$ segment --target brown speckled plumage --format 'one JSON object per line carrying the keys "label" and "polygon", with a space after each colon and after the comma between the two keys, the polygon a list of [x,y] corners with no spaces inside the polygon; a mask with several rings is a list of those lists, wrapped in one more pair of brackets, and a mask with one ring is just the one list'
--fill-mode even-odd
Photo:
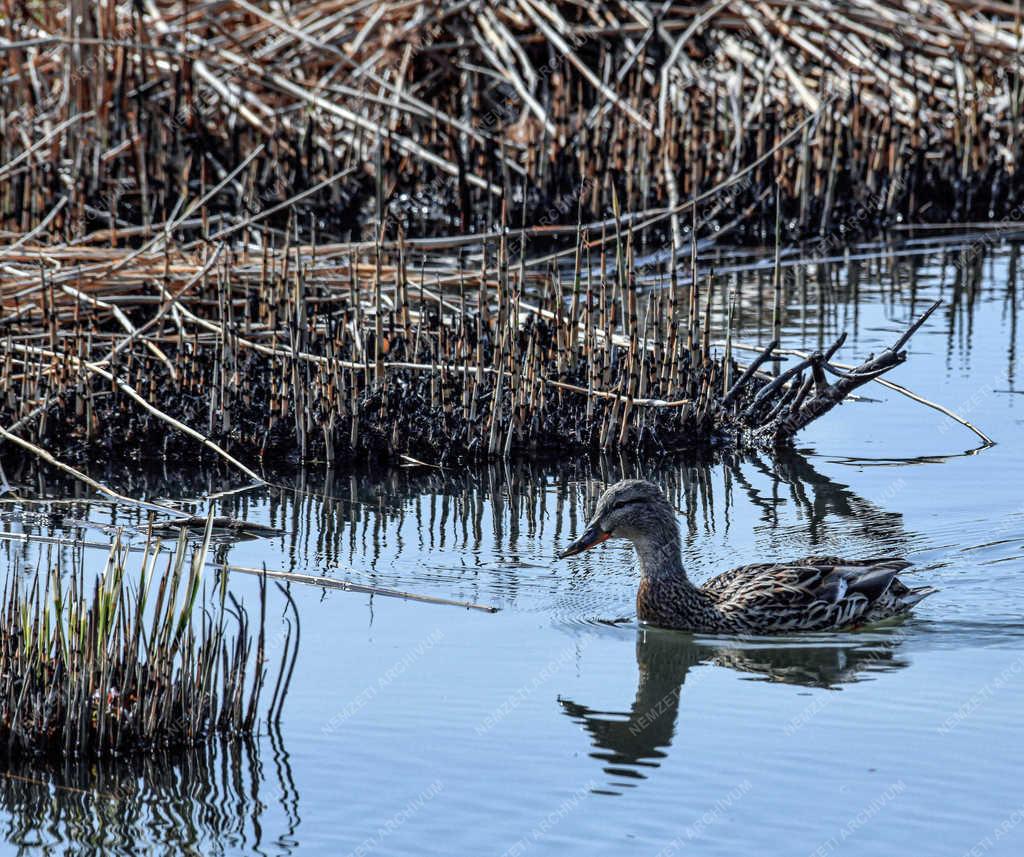
{"label": "brown speckled plumage", "polygon": [[698,587],[689,580],[681,563],[678,526],[672,508],[654,484],[638,480],[624,480],[608,488],[600,499],[588,529],[562,556],[575,554],[611,537],[628,538],[636,548],[641,574],[637,598],[638,619],[661,627],[709,633],[765,634],[846,629],[902,615],[935,589],[929,587],[909,588],[896,575],[911,564],[902,559],[890,557],[861,560],[846,560],[835,557],[811,557],[787,563],[762,563],[743,566],[722,573]]}

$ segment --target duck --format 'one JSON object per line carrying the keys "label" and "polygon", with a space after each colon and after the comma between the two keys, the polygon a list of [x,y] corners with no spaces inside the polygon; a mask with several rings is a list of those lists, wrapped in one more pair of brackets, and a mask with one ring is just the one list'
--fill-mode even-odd
{"label": "duck", "polygon": [[615,537],[632,541],[638,560],[640,577],[637,595],[637,617],[642,623],[668,629],[710,634],[767,635],[848,630],[906,615],[920,601],[937,590],[931,586],[909,587],[897,575],[912,564],[899,556],[850,560],[832,556],[811,556],[791,562],[747,564],[724,572],[697,586],[690,580],[682,564],[679,528],[673,508],[657,485],[645,480],[629,479],[614,483],[603,492],[583,533],[559,554],[559,559],[574,556]]}

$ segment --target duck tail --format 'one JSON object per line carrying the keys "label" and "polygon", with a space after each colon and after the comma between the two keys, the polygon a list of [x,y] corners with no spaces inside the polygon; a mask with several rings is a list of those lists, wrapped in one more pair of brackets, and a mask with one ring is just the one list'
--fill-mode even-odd
{"label": "duck tail", "polygon": [[911,608],[917,604],[927,596],[938,591],[937,587],[923,586],[921,587],[909,588],[907,592],[900,594],[900,600],[906,605],[907,609]]}

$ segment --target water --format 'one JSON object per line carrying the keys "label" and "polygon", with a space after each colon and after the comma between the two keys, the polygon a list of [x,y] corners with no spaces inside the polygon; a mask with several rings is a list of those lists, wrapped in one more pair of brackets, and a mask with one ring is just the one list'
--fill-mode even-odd
{"label": "water", "polygon": [[[281,478],[270,490],[242,490],[230,474],[97,473],[137,496],[169,498],[280,528],[281,536],[222,545],[218,554],[231,563],[328,576],[501,607],[497,614],[300,586],[292,587],[303,619],[301,651],[281,730],[242,747],[216,745],[177,764],[158,758],[122,765],[13,768],[0,777],[0,826],[10,851],[128,853],[142,845],[166,853],[357,854],[521,854],[1011,855],[1024,845],[1023,745],[1019,723],[1024,710],[1024,463],[1021,443],[1024,399],[1017,390],[1020,295],[1007,251],[987,254],[977,286],[956,288],[952,264],[933,254],[863,263],[855,277],[833,271],[824,299],[815,290],[801,312],[796,289],[784,323],[784,345],[813,349],[843,328],[852,331],[840,361],[879,350],[932,298],[947,302],[912,342],[910,361],[890,377],[960,412],[999,442],[985,450],[968,430],[875,384],[861,391],[872,400],[843,405],[800,436],[800,451],[783,457],[722,455],[702,461],[530,463],[451,473],[423,467],[352,476],[311,471]],[[633,612],[636,578],[628,545],[612,543],[564,562],[552,558],[580,529],[601,484],[624,475],[644,475],[663,484],[681,513],[685,561],[696,580],[741,563],[823,553],[907,555],[919,569],[909,580],[939,587],[903,624],[857,633],[749,641],[639,629]],[[137,535],[140,513],[98,503],[24,503],[8,496],[0,514],[9,533],[103,543],[112,524]],[[101,550],[28,541],[0,542],[5,573],[23,573],[57,557],[102,565]],[[70,497],[48,474],[8,468],[6,476],[21,498]],[[764,313],[748,293],[744,338],[765,340]],[[237,576],[231,585],[251,600],[252,580]],[[273,612],[270,650],[281,645]]]}

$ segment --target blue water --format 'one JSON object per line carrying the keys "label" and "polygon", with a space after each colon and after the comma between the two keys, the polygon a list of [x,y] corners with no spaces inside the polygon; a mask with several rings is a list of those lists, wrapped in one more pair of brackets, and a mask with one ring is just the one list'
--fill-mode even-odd
{"label": "blue water", "polygon": [[[837,359],[851,362],[883,347],[933,298],[945,303],[911,342],[909,361],[888,377],[965,415],[998,443],[983,450],[974,434],[937,413],[874,384],[810,428],[789,456],[723,455],[707,461],[529,463],[455,472],[416,467],[353,476],[312,470],[276,479],[278,487],[205,497],[240,485],[230,474],[103,474],[137,495],[181,501],[201,515],[207,508],[279,527],[282,535],[224,546],[220,555],[230,563],[322,575],[499,607],[497,614],[293,585],[302,621],[301,651],[279,734],[264,734],[249,748],[216,747],[183,765],[155,758],[147,766],[10,770],[0,781],[0,827],[10,852],[44,847],[52,853],[146,849],[169,853],[521,855],[525,854],[1016,855],[1024,848],[1024,743],[1020,725],[1024,712],[1024,397],[1018,391],[1021,295],[1006,247],[986,256],[979,284],[956,287],[953,258],[932,254],[863,261],[853,283],[840,265],[823,288],[809,266],[807,310],[794,283],[783,320],[784,346],[811,350],[846,328],[852,334]],[[916,564],[912,582],[939,587],[903,624],[856,633],[748,641],[640,629],[633,614],[637,578],[628,544],[611,543],[564,562],[553,555],[582,529],[589,504],[607,481],[638,474],[662,483],[679,510],[687,568],[698,581],[738,564],[816,554],[904,554]],[[10,533],[104,542],[111,522],[138,534],[144,518],[104,503],[50,505],[6,499],[1,522]],[[0,561],[10,574],[62,555],[102,565],[101,550],[4,541]],[[6,474],[20,498],[43,498],[54,491],[44,475]],[[769,334],[748,290],[744,339],[762,342]],[[271,616],[271,651],[280,647],[279,599]],[[253,580],[234,575],[234,591],[252,600]]]}

